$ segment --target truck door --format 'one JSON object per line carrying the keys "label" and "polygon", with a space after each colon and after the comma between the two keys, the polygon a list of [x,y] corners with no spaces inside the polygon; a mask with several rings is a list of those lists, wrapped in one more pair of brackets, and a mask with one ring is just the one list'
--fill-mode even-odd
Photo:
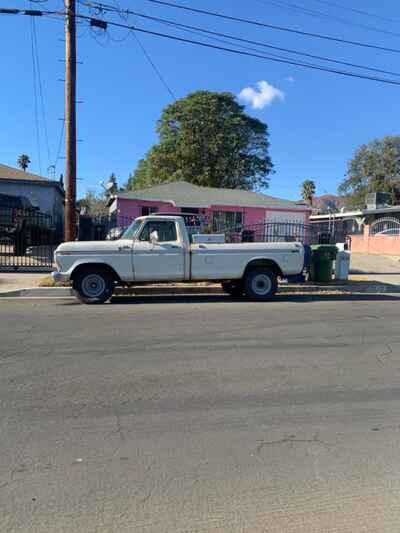
{"label": "truck door", "polygon": [[[179,238],[175,221],[157,220],[151,220],[146,223],[134,243],[133,252],[133,266],[135,281],[163,281],[170,280],[179,281],[184,280],[185,252],[183,244]],[[155,243],[151,242],[150,236],[155,230],[158,235],[158,241]]]}

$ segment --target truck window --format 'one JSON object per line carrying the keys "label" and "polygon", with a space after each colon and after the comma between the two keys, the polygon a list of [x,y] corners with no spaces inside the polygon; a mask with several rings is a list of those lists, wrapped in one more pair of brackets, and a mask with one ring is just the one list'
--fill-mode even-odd
{"label": "truck window", "polygon": [[142,241],[149,241],[150,235],[152,231],[157,231],[159,239],[159,242],[166,242],[177,241],[177,235],[175,222],[169,221],[148,221],[145,225],[140,235],[139,240]]}

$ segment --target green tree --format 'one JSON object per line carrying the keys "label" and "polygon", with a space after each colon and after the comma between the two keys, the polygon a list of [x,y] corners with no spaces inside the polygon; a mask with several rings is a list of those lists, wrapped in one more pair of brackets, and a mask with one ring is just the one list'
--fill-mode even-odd
{"label": "green tree", "polygon": [[22,154],[18,157],[17,162],[18,166],[25,172],[31,162],[29,156],[25,154]]}
{"label": "green tree", "polygon": [[399,202],[400,196],[400,136],[388,136],[360,146],[355,152],[353,158],[349,161],[346,176],[338,188],[339,194],[345,195],[346,203],[349,207],[365,207],[365,195],[370,192],[387,192],[391,193],[393,203]]}
{"label": "green tree", "polygon": [[107,199],[104,193],[98,193],[94,190],[88,190],[83,198],[78,201],[78,206],[82,214],[94,216],[104,215],[108,213],[107,206]]}
{"label": "green tree", "polygon": [[313,202],[313,198],[317,189],[313,180],[306,179],[301,185],[301,195],[304,201],[305,201],[311,206]]}
{"label": "green tree", "polygon": [[135,189],[170,181],[184,180],[198,185],[229,188],[254,189],[268,186],[269,180],[268,175],[272,172],[273,166],[269,155],[268,128],[263,122],[246,114],[243,106],[239,105],[231,93],[220,93],[205,91],[197,91],[165,108],[156,126],[160,141],[151,148],[144,159],[140,160],[134,173],[128,180],[127,189]]}

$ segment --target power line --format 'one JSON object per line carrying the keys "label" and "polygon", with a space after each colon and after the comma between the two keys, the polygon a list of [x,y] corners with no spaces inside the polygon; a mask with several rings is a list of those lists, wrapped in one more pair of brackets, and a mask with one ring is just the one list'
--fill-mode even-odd
{"label": "power line", "polygon": [[173,35],[144,29],[136,26],[131,26],[115,22],[94,19],[88,16],[80,15],[80,18],[99,23],[106,23],[107,25],[130,29],[143,33],[181,42],[219,50],[239,55],[253,57],[281,63],[294,65],[320,71],[323,71],[345,76],[374,81],[395,85],[400,85],[400,81],[398,81],[386,78],[381,78],[353,72],[340,70],[318,65],[302,63],[290,60],[279,59],[259,54],[247,52],[240,50],[219,46],[204,42],[187,39]]}
{"label": "power line", "polygon": [[352,12],[383,21],[388,22],[393,22],[397,23],[399,21],[392,18],[385,17],[362,10],[354,8],[326,0],[313,0],[316,2],[333,7],[334,7]]}
{"label": "power line", "polygon": [[162,0],[146,0],[152,3],[196,13],[219,18],[236,22],[239,22],[261,27],[292,33],[304,36],[317,38],[349,45],[375,49],[388,52],[400,53],[400,49],[396,49],[375,45],[368,43],[343,39],[331,36],[303,31],[292,28],[274,25],[250,19],[245,19],[240,17],[236,17],[217,12],[210,11],[177,4]]}
{"label": "power line", "polygon": [[37,84],[36,62],[34,48],[33,25],[33,18],[30,21],[30,27],[31,49],[33,81],[34,105],[34,114],[36,133],[36,138],[38,158],[40,176],[42,173],[41,160],[40,137],[38,110]]}
{"label": "power line", "polygon": [[56,157],[54,163],[54,167],[56,168],[58,161],[59,161],[61,152],[64,135],[65,127],[65,118],[62,119],[62,124],[60,132]]}
{"label": "power line", "polygon": [[308,15],[319,19],[336,21],[352,27],[356,27],[376,32],[394,36],[399,37],[400,34],[395,32],[372,26],[355,22],[338,17],[324,12],[318,11],[312,9],[306,8],[297,4],[280,0],[273,1],[269,0],[255,0],[259,3],[266,6],[271,5],[281,8],[286,9]]}
{"label": "power line", "polygon": [[[145,57],[149,63],[156,75],[164,87],[173,100],[177,100],[175,95],[158,68],[148,52],[139,38],[130,28],[127,33],[122,39],[117,39],[108,34],[110,39],[116,42],[123,42],[132,34],[137,43]],[[117,3],[118,7],[108,5],[108,10],[118,13],[124,20],[128,19],[129,10],[123,10]],[[104,9],[104,5],[95,3],[87,2],[82,1],[78,0],[78,3],[87,7],[94,8],[99,12],[102,12]],[[123,15],[125,12],[127,15],[125,18]]]}
{"label": "power line", "polygon": [[[285,59],[280,59],[270,56],[247,52],[241,50],[218,46],[208,43],[187,39],[173,35],[148,30],[134,26],[108,21],[106,21],[83,15],[77,15],[78,18],[89,21],[92,26],[105,28],[109,25],[129,29],[143,33],[181,42],[218,50],[243,56],[247,56],[306,68],[340,75],[344,76],[373,81],[394,85],[400,85],[400,82],[392,79],[376,77],[364,74],[330,68],[325,66],[298,62],[293,60]],[[161,4],[171,4],[160,0],[147,0],[149,1]],[[27,15],[32,14],[21,10],[12,10]],[[52,14],[55,12],[41,12],[41,14]],[[225,15],[216,15],[225,18]],[[0,13],[3,11],[0,8]],[[398,52],[398,50],[391,50]]]}
{"label": "power line", "polygon": [[34,49],[36,61],[36,66],[38,82],[40,100],[41,104],[41,110],[43,123],[43,127],[47,152],[48,162],[50,165],[51,158],[50,153],[49,140],[44,100],[40,64],[38,51],[37,36],[35,20],[33,17],[31,20],[32,24]]}
{"label": "power line", "polygon": [[152,67],[157,76],[173,100],[176,100],[176,97],[159,70],[153,61],[151,57],[135,33],[133,33],[133,35],[139,46]]}
{"label": "power line", "polygon": [[[189,29],[177,23],[169,23],[165,22],[163,24],[169,27],[183,31],[189,34],[195,35],[203,37],[206,32],[206,35],[211,41],[230,45],[228,46],[237,45],[240,49],[252,51],[257,53],[261,53],[260,49],[236,43],[226,39],[222,38],[214,37],[213,35],[209,35],[207,31]],[[264,57],[271,57],[283,59],[292,59],[291,57],[270,53]]]}
{"label": "power line", "polygon": [[[400,73],[363,65],[353,63],[335,59],[329,57],[321,56],[286,48],[275,46],[262,42],[242,38],[229,34],[209,30],[201,27],[184,24],[158,17],[143,14],[132,10],[127,9],[120,12],[129,14],[149,20],[155,21],[170,26],[177,28],[181,28],[195,31],[190,33],[198,34],[200,33],[226,38],[233,40],[284,52],[342,65],[350,67],[362,69],[389,75],[400,76]],[[84,0],[80,0],[80,4],[87,6],[96,6],[104,11],[115,12],[119,13],[119,10],[108,4],[103,4],[95,2],[88,2]],[[226,43],[231,45],[234,43],[218,39],[214,39],[218,42]],[[261,51],[253,48],[243,47],[252,51],[259,52]],[[283,56],[274,56],[286,59],[293,59]]]}

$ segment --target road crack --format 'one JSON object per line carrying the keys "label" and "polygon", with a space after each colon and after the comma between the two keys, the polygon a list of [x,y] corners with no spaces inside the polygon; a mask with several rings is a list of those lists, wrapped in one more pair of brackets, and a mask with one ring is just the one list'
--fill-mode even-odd
{"label": "road crack", "polygon": [[289,444],[293,449],[294,443],[318,444],[323,446],[327,446],[325,442],[320,439],[318,433],[315,433],[311,439],[303,438],[299,438],[294,435],[290,435],[281,439],[270,441],[266,441],[264,440],[260,441],[256,449],[256,453],[259,454],[264,447],[277,445],[284,444]]}
{"label": "road crack", "polygon": [[122,442],[123,441],[125,440],[125,436],[124,429],[122,425],[120,416],[118,412],[114,412],[115,424],[115,430],[111,433],[119,435],[119,436]]}
{"label": "road crack", "polygon": [[377,361],[382,365],[385,365],[386,363],[385,359],[384,358],[393,354],[393,350],[390,344],[386,342],[386,346],[387,350],[385,352],[377,354],[376,357]]}

